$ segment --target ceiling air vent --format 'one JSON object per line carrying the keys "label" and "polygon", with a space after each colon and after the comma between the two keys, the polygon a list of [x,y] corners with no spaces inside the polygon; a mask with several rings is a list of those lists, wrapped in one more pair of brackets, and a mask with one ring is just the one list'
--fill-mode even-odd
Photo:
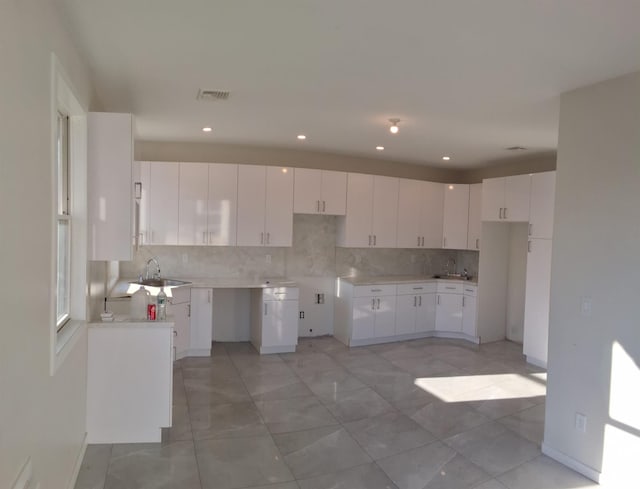
{"label": "ceiling air vent", "polygon": [[507,147],[506,150],[513,151],[522,151],[527,149],[527,148],[520,146],[510,146],[512,147]]}
{"label": "ceiling air vent", "polygon": [[198,91],[197,100],[210,101],[227,100],[231,92],[222,90],[207,90],[201,89]]}

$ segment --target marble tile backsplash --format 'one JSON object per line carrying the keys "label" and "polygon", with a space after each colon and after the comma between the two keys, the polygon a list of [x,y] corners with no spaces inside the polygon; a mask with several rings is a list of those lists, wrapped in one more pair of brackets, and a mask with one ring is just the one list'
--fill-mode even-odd
{"label": "marble tile backsplash", "polygon": [[120,277],[135,277],[143,271],[147,260],[154,256],[158,258],[163,276],[200,278],[211,277],[241,277],[254,278],[286,276],[291,277],[331,277],[349,275],[430,275],[440,273],[455,260],[458,273],[465,267],[472,276],[478,275],[478,252],[431,249],[426,250],[410,249],[350,249],[336,247],[336,217],[316,215],[294,215],[293,244],[291,248],[170,246],[144,246],[137,252],[133,261],[120,263]]}

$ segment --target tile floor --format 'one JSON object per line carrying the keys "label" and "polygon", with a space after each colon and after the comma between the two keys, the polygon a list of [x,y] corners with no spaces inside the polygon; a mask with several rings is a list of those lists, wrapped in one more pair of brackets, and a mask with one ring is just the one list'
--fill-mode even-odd
{"label": "tile floor", "polygon": [[350,349],[329,337],[301,340],[296,354],[259,356],[248,343],[215,344],[212,358],[187,358],[176,362],[174,374],[174,426],[166,430],[162,444],[89,445],[75,489],[411,489],[438,488],[461,489],[548,489],[591,488],[597,485],[540,454],[543,430],[546,374],[522,361],[521,346],[505,341],[478,346],[461,341],[428,339]]}

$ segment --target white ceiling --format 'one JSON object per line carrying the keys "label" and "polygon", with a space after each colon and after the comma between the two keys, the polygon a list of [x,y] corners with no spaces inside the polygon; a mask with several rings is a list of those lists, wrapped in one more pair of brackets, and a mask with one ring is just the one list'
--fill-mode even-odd
{"label": "white ceiling", "polygon": [[[56,0],[69,20],[70,28],[94,73],[97,96],[105,111],[133,111],[137,120],[137,140],[191,141],[303,148],[465,169],[515,155],[504,148],[518,144],[529,149],[526,154],[547,153],[556,149],[560,93],[640,69],[640,0],[174,0]],[[230,90],[228,101],[204,102],[195,100],[199,88]],[[388,118],[401,118],[399,135],[388,134]],[[214,127],[209,135],[200,131],[205,124]],[[309,136],[303,143],[295,138],[300,132]],[[384,145],[385,152],[376,152],[375,145]],[[442,155],[451,155],[451,162],[442,162]]]}

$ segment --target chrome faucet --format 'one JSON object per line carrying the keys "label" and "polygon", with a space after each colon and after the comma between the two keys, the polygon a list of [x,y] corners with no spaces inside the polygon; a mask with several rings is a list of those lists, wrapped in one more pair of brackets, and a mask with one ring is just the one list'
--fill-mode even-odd
{"label": "chrome faucet", "polygon": [[154,274],[153,274],[151,278],[160,278],[160,266],[158,261],[156,257],[152,257],[147,261],[145,269],[145,279],[149,279],[150,278],[149,273],[149,267],[152,262],[156,264],[156,270]]}

